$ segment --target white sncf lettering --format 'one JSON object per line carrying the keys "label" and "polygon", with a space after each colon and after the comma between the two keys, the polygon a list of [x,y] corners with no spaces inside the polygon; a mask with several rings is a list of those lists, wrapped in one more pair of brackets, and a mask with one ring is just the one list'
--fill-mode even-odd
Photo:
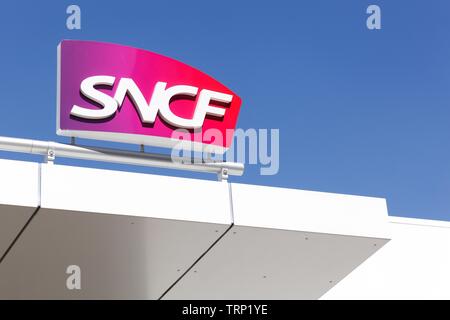
{"label": "white sncf lettering", "polygon": [[83,80],[80,87],[81,94],[88,99],[101,105],[101,108],[95,109],[89,109],[76,105],[72,106],[71,115],[85,119],[99,120],[111,117],[121,108],[127,94],[136,108],[140,118],[143,123],[154,123],[155,119],[158,114],[168,123],[174,126],[181,128],[193,129],[202,127],[206,116],[209,115],[217,117],[224,117],[226,110],[223,108],[210,105],[211,101],[221,102],[226,104],[231,102],[233,97],[232,95],[204,89],[200,91],[193,117],[189,119],[175,115],[171,110],[169,105],[172,98],[176,96],[185,95],[195,98],[198,94],[199,88],[187,85],[177,85],[167,88],[167,83],[163,82],[157,82],[155,86],[149,102],[147,102],[141,91],[133,80],[129,78],[121,78],[118,84],[114,97],[112,97],[103,92],[96,89],[96,86],[102,85],[112,87],[115,82],[115,77],[109,76],[93,76]]}

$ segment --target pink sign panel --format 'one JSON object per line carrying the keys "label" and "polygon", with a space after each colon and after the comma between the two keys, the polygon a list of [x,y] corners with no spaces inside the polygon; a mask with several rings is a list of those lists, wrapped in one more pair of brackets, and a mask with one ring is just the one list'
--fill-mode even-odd
{"label": "pink sign panel", "polygon": [[151,52],[131,47],[107,43],[89,41],[65,40],[58,45],[58,79],[57,134],[68,136],[167,147],[172,147],[180,143],[176,132],[183,131],[183,139],[194,142],[194,146],[209,147],[216,152],[225,152],[230,146],[242,100],[224,85],[202,72],[176,60]]}

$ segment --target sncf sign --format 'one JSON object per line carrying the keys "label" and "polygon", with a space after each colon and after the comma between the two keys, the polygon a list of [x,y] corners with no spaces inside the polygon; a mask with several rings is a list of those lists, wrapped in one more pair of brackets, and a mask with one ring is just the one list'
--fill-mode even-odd
{"label": "sncf sign", "polygon": [[202,127],[207,114],[222,118],[225,114],[225,109],[209,105],[212,101],[216,101],[226,103],[231,103],[233,98],[232,94],[226,94],[205,89],[201,90],[197,101],[195,107],[192,119],[178,116],[170,110],[170,101],[175,97],[184,95],[195,98],[200,88],[187,85],[177,85],[167,88],[167,83],[163,82],[157,82],[155,86],[149,104],[146,99],[132,78],[121,78],[118,82],[117,88],[113,98],[96,88],[96,86],[105,85],[113,88],[115,81],[115,77],[109,76],[93,76],[87,78],[81,82],[80,91],[84,97],[101,105],[102,109],[95,109],[87,108],[74,104],[69,115],[84,119],[107,119],[113,116],[122,106],[127,96],[131,99],[139,114],[142,123],[154,123],[158,113],[168,123],[176,127],[193,129]]}
{"label": "sncf sign", "polygon": [[[61,42],[58,48],[58,82],[57,131],[59,135],[170,147],[180,142],[172,136],[176,129],[187,129],[196,145],[208,146],[217,152],[224,152],[228,147],[236,124],[241,102],[240,98],[222,84],[205,74],[183,63],[161,55],[135,48],[112,44],[87,41],[76,41],[70,40]],[[210,141],[199,138],[198,131],[218,130],[224,138]]]}

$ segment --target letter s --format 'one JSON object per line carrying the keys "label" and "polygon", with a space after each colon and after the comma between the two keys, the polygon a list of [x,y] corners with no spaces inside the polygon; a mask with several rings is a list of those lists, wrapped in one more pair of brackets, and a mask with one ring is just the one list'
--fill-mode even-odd
{"label": "letter s", "polygon": [[116,77],[108,76],[93,76],[87,78],[82,81],[80,88],[82,94],[87,98],[102,105],[104,107],[101,109],[89,109],[81,107],[77,105],[73,105],[71,112],[71,115],[81,118],[98,120],[99,119],[105,119],[111,117],[117,110],[118,106],[117,101],[113,98],[102,92],[96,89],[95,86],[100,85],[106,85],[113,86]]}

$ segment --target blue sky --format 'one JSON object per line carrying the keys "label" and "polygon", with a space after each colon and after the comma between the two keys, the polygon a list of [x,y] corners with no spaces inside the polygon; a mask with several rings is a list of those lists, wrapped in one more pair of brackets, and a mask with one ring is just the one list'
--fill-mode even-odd
{"label": "blue sky", "polygon": [[[73,2],[61,1],[10,1],[2,3],[0,21],[1,52],[0,67],[1,72],[0,85],[1,100],[0,135],[67,142],[66,138],[55,136],[56,45],[63,39],[84,39],[112,42],[139,47],[175,58],[196,67],[217,79],[241,96],[243,103],[238,124],[240,128],[280,128],[280,172],[273,176],[259,176],[259,166],[248,166],[244,177],[233,177],[231,181],[264,185],[383,197],[387,198],[390,215],[450,220],[450,17],[450,2],[446,1],[233,1],[75,1],[82,9],[82,30],[66,30],[66,7]],[[212,179],[208,175],[60,159],[57,163],[70,164]],[[369,4],[378,4],[382,11],[382,30],[371,31],[366,28],[366,9]],[[35,156],[2,153],[0,157],[39,160]],[[89,141],[82,141],[86,144],[113,145]]]}

